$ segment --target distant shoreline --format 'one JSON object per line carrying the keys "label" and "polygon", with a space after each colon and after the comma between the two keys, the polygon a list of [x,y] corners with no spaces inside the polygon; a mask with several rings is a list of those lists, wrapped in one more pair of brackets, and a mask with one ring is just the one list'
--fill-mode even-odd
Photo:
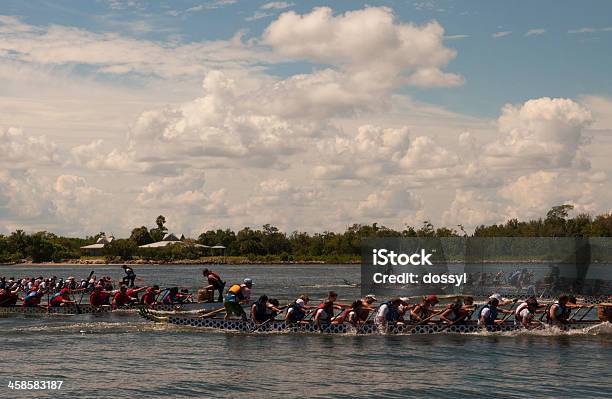
{"label": "distant shoreline", "polygon": [[[126,264],[131,265],[145,266],[150,265],[258,265],[352,265],[361,265],[361,260],[341,261],[306,260],[296,261],[262,260],[251,260],[244,258],[231,257],[231,259],[224,260],[219,258],[205,259],[167,261],[147,260],[138,259],[119,262],[107,262],[102,259],[77,259],[69,261],[57,262],[48,262],[34,263],[30,261],[10,263],[1,263],[0,267],[12,266],[16,267],[59,266],[117,266]],[[476,263],[491,264],[560,264],[564,263],[546,260],[512,260],[505,259],[501,260],[491,260],[478,262]],[[446,264],[462,264],[462,261],[447,261]],[[600,263],[596,261],[592,263]]]}

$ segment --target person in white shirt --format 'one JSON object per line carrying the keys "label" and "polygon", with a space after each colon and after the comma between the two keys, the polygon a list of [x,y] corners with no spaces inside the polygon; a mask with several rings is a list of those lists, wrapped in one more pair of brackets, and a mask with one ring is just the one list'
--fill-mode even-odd
{"label": "person in white shirt", "polygon": [[534,321],[535,314],[539,306],[537,299],[534,297],[530,297],[516,308],[514,315],[515,320],[515,324],[520,325],[526,328],[530,329],[536,327],[540,324],[538,321]]}

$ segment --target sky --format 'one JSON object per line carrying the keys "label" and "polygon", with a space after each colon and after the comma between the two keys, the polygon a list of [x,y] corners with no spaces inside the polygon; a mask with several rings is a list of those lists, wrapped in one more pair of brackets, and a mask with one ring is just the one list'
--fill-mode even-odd
{"label": "sky", "polygon": [[196,236],[207,229],[257,227],[270,222],[285,231],[341,231],[351,224],[374,222],[395,228],[431,221],[435,226],[458,227],[540,217],[555,204],[574,204],[576,213],[597,214],[611,212],[612,92],[612,3],[606,0],[515,2],[487,1],[281,1],[227,0],[149,2],[134,0],[8,2],[0,2],[0,152],[0,235],[20,228],[30,232],[44,230],[70,235],[93,235],[100,231],[126,237],[134,226],[152,226],[157,215],[164,214],[170,231]]}

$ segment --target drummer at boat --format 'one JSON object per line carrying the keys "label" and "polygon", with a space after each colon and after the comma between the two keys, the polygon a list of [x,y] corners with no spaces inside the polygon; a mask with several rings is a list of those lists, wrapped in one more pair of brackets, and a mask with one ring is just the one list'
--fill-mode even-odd
{"label": "drummer at boat", "polygon": [[135,283],[136,275],[133,269],[133,268],[130,267],[126,265],[122,265],[121,267],[124,271],[126,275],[122,279],[123,284],[128,285],[129,285],[130,288],[134,287]]}
{"label": "drummer at boat", "polygon": [[225,297],[224,304],[226,314],[223,319],[228,320],[233,315],[239,316],[243,320],[247,321],[247,316],[242,307],[242,304],[248,304],[251,296],[252,283],[252,279],[248,278],[245,278],[242,284],[235,284],[230,287]]}
{"label": "drummer at boat", "polygon": [[223,293],[226,283],[226,282],[221,279],[220,275],[212,271],[207,268],[203,269],[203,276],[207,279],[208,285],[205,289],[207,291],[213,290],[212,298],[214,295],[214,291],[218,291],[218,297],[217,302],[223,302]]}

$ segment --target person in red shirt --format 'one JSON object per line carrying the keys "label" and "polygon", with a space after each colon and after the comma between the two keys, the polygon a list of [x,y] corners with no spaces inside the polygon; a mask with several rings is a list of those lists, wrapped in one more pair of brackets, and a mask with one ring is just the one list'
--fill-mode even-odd
{"label": "person in red shirt", "polygon": [[0,289],[0,306],[4,307],[15,306],[17,301],[21,299],[18,297],[18,293],[19,289],[11,290],[11,288],[7,288],[5,289]]}
{"label": "person in red shirt", "polygon": [[138,293],[146,289],[146,287],[142,287],[138,288],[139,287],[133,287],[135,288],[131,288],[126,291],[127,296],[130,297],[131,302],[134,303],[138,303],[139,301]]}
{"label": "person in red shirt", "polygon": [[147,287],[146,290],[145,294],[141,297],[140,303],[150,307],[154,305],[156,301],[156,296],[158,295],[159,291],[159,286],[156,285],[152,287]]}
{"label": "person in red shirt", "polygon": [[68,288],[63,288],[57,293],[51,297],[50,304],[51,307],[58,307],[73,304],[77,303],[76,302],[70,299],[70,289]]}
{"label": "person in red shirt", "polygon": [[23,306],[28,307],[36,307],[40,305],[41,299],[42,298],[44,294],[44,290],[41,288],[35,286],[32,289],[24,298],[23,301]]}
{"label": "person in red shirt", "polygon": [[131,302],[132,302],[130,298],[127,294],[127,288],[125,285],[121,285],[119,291],[117,291],[113,297],[112,304],[113,309],[117,309],[118,308],[127,306],[131,304]]}
{"label": "person in red shirt", "polygon": [[90,295],[90,303],[92,306],[99,307],[105,305],[109,305],[109,301],[111,293],[107,291],[104,291],[102,285],[97,284],[94,289]]}

